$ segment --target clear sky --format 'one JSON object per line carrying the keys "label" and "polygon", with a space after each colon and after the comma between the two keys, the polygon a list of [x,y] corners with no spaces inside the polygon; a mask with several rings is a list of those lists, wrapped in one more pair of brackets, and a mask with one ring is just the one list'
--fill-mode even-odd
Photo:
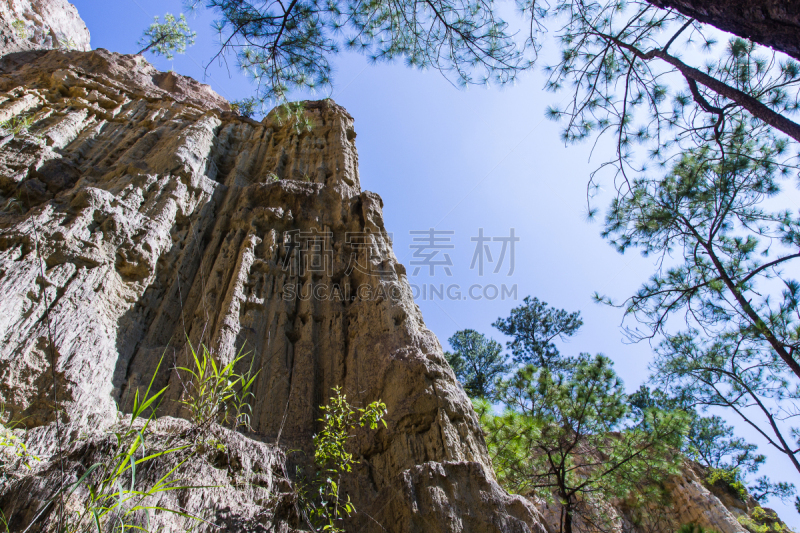
{"label": "clear sky", "polygon": [[[592,303],[591,296],[595,290],[619,300],[632,293],[652,274],[653,263],[634,252],[621,256],[600,237],[600,224],[586,220],[586,187],[588,176],[601,159],[590,160],[590,145],[565,147],[559,138],[560,126],[544,118],[545,107],[563,100],[567,95],[543,92],[543,77],[534,71],[512,87],[456,89],[437,72],[413,70],[399,64],[371,65],[360,55],[346,54],[335,60],[333,93],[293,95],[293,99],[331,97],[354,116],[362,187],[383,196],[386,229],[394,234],[395,255],[407,267],[412,285],[460,285],[462,300],[416,298],[427,324],[448,350],[447,339],[458,329],[473,328],[502,341],[506,340],[490,324],[521,302],[508,299],[462,299],[472,284],[517,286],[518,301],[529,294],[567,311],[581,310],[585,324],[580,334],[562,347],[562,353],[601,352],[612,358],[629,391],[635,390],[647,377],[652,351],[648,344],[626,344],[620,329],[621,311]],[[93,47],[131,54],[140,50],[136,43],[155,15],[182,12],[181,0],[73,0],[91,33]],[[171,69],[209,84],[229,101],[252,95],[253,85],[230,65],[216,63],[204,68],[216,51],[210,14],[202,12],[188,21],[198,34],[196,44],[174,60],[146,56],[159,70]],[[455,232],[448,237],[454,248],[438,252],[451,255],[451,277],[439,266],[434,277],[428,277],[426,266],[414,277],[412,232],[433,229]],[[486,263],[483,277],[470,268],[480,228],[487,237],[509,237],[512,228],[516,236],[514,272],[508,277],[508,250],[500,273],[494,274],[494,264]],[[788,460],[776,454],[761,471],[777,481],[792,481],[799,485]],[[797,511],[776,501],[769,502],[792,527],[800,527]],[[503,241],[490,241],[490,252],[497,263]],[[761,442],[739,423],[740,434],[752,442]]]}

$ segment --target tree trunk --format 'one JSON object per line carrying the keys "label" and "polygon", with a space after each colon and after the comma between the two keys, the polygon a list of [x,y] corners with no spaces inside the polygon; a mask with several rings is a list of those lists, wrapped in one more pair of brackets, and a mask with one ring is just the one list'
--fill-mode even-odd
{"label": "tree trunk", "polygon": [[563,533],[573,533],[572,522],[572,515],[573,511],[569,502],[565,507],[565,511]]}
{"label": "tree trunk", "polygon": [[660,8],[672,8],[686,16],[694,19],[785,53],[800,60],[800,2],[789,0],[647,0],[653,5]]}

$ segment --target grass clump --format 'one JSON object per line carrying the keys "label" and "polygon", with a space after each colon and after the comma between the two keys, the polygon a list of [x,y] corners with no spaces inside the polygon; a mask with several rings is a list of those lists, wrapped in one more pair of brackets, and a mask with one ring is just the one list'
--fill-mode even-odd
{"label": "grass clump", "polygon": [[[68,533],[101,532],[106,531],[123,532],[131,530],[149,531],[150,513],[157,511],[172,513],[192,519],[196,518],[182,511],[154,506],[149,503],[151,497],[163,492],[192,488],[180,485],[174,474],[195,455],[190,453],[149,487],[142,487],[136,473],[155,461],[188,449],[191,445],[171,447],[161,450],[147,450],[146,444],[160,399],[168,387],[151,394],[153,384],[160,362],[143,396],[136,391],[130,420],[122,429],[113,432],[111,450],[106,460],[91,465],[76,482],[66,486],[53,499],[63,496],[67,500],[80,489],[87,495],[80,497],[81,502],[78,511],[65,517],[63,532]],[[140,428],[136,422],[141,417],[145,419]]]}
{"label": "grass clump", "polygon": [[240,351],[234,359],[225,365],[218,363],[206,346],[201,344],[200,350],[196,350],[189,341],[188,345],[192,357],[190,362],[193,366],[177,368],[185,375],[184,397],[180,402],[189,410],[192,422],[201,428],[215,422],[236,429],[240,427],[251,429],[251,407],[248,400],[253,396],[251,388],[260,371],[252,372],[252,359],[249,370],[240,374],[235,371],[237,364],[247,355]]}
{"label": "grass clump", "polygon": [[33,117],[29,115],[18,115],[4,121],[0,121],[0,130],[6,135],[11,134],[16,136],[28,132],[34,121]]}

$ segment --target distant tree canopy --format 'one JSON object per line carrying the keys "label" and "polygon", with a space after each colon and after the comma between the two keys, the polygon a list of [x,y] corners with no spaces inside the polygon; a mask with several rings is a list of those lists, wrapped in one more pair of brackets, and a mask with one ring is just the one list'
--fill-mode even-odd
{"label": "distant tree canopy", "polygon": [[[536,298],[528,297],[505,318],[499,318],[493,325],[511,338],[506,347],[513,353],[510,364],[502,352],[500,344],[473,330],[459,331],[449,340],[454,352],[444,354],[479,413],[498,478],[506,489],[525,494],[532,492],[544,498],[555,498],[562,506],[562,531],[574,530],[578,522],[607,526],[610,517],[603,514],[602,499],[625,498],[640,514],[661,528],[670,528],[668,513],[656,517],[638,503],[661,501],[657,482],[674,471],[682,455],[708,468],[705,482],[724,486],[744,498],[748,492],[759,501],[774,497],[785,500],[796,493],[793,483],[774,482],[765,476],[752,479],[766,459],[755,446],[734,435],[733,428],[717,415],[701,416],[696,407],[705,408],[712,404],[699,402],[690,389],[670,386],[654,389],[644,385],[628,396],[608,357],[583,353],[570,356],[562,354],[555,342],[575,334],[583,324],[579,313],[554,308]],[[647,485],[639,482],[641,478],[653,481]]]}
{"label": "distant tree canopy", "polygon": [[495,395],[497,382],[510,368],[506,361],[506,356],[502,355],[502,346],[497,342],[488,338],[474,330],[467,329],[455,333],[448,341],[454,352],[445,352],[445,357],[469,396],[475,398],[491,398]]}
{"label": "distant tree canopy", "polygon": [[[611,524],[612,517],[606,514],[607,507],[601,503],[612,499],[626,499],[633,507],[637,501],[653,503],[658,497],[658,483],[677,470],[680,459],[676,452],[681,446],[685,425],[682,413],[648,409],[645,413],[646,422],[633,424],[622,382],[613,370],[611,360],[601,355],[582,354],[556,366],[554,370],[526,364],[499,386],[498,398],[506,410],[500,415],[493,415],[487,403],[477,403],[499,482],[510,491],[522,494],[533,494],[561,505],[560,532],[584,531],[590,523],[605,531]],[[649,485],[642,484],[641,479],[652,481]]]}
{"label": "distant tree canopy", "polygon": [[570,313],[564,310],[549,307],[547,303],[528,296],[523,300],[523,304],[513,309],[508,318],[499,318],[492,325],[501,332],[513,338],[508,344],[515,362],[533,364],[538,367],[553,369],[564,361],[554,342],[557,338],[563,341],[577,333],[583,323],[579,312]]}

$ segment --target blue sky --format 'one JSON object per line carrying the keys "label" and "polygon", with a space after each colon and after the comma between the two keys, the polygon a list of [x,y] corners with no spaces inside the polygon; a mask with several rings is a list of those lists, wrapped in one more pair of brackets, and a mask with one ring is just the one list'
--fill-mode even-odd
{"label": "blue sky", "polygon": [[[424,267],[418,276],[410,276],[411,284],[460,285],[463,294],[472,284],[517,286],[519,300],[530,294],[557,307],[582,312],[585,324],[580,334],[561,347],[564,353],[601,352],[611,357],[630,391],[634,390],[645,380],[652,351],[646,343],[626,344],[620,329],[621,311],[592,303],[591,296],[596,290],[619,300],[632,293],[652,274],[653,263],[634,252],[621,256],[600,238],[600,224],[586,220],[586,186],[589,174],[601,160],[590,161],[590,145],[565,147],[559,138],[560,126],[544,118],[545,107],[563,100],[566,95],[543,92],[543,76],[533,71],[512,87],[456,89],[437,72],[413,70],[399,64],[370,65],[360,55],[344,54],[335,60],[333,93],[293,95],[298,99],[331,97],[354,115],[362,186],[383,196],[386,228],[394,234],[395,254],[413,272],[410,231],[434,229],[453,231],[450,254],[453,265],[450,278],[439,268],[435,278],[429,278]],[[155,15],[182,12],[181,0],[72,0],[90,29],[93,47],[128,53],[139,51],[138,40]],[[253,85],[236,71],[235,64],[204,67],[216,51],[209,13],[200,12],[196,18],[189,16],[189,24],[198,32],[197,43],[184,55],[171,60],[146,56],[159,70],[171,69],[209,84],[229,101],[252,95]],[[520,302],[495,300],[417,300],[429,328],[435,332],[447,350],[447,338],[459,329],[474,328],[503,342],[503,338],[490,324]],[[489,237],[508,236],[512,227],[518,237],[514,274],[506,277],[509,257],[498,275],[489,266],[482,277],[470,267],[479,228]],[[777,480],[793,481],[789,461],[776,454],[761,471]],[[770,503],[792,527],[800,526],[796,511],[775,501]],[[739,423],[740,434],[755,443],[760,441]],[[500,253],[500,243],[491,243],[495,261]]]}

